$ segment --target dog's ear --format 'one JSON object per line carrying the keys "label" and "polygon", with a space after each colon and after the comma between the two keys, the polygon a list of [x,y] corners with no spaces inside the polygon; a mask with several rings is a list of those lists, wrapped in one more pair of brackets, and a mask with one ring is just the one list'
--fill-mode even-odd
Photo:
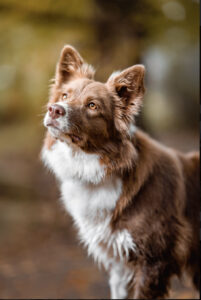
{"label": "dog's ear", "polygon": [[59,61],[56,68],[56,84],[60,85],[61,84],[68,81],[69,78],[77,72],[79,71],[83,64],[84,63],[82,58],[75,48],[74,48],[71,46],[67,45],[62,49]]}
{"label": "dog's ear", "polygon": [[111,75],[107,82],[108,87],[115,93],[120,101],[119,105],[122,109],[126,119],[130,118],[134,115],[138,114],[140,107],[142,103],[142,99],[145,91],[144,85],[144,81],[145,67],[142,65],[135,65],[128,68],[121,72],[116,72]]}

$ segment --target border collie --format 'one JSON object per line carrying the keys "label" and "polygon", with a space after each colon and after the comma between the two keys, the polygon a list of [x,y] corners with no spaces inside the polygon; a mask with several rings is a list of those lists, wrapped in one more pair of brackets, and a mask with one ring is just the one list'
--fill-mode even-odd
{"label": "border collie", "polygon": [[145,70],[144,65],[135,65],[120,72],[113,73],[105,83],[94,81],[94,68],[85,63],[79,53],[72,47],[68,45],[63,48],[56,69],[55,80],[51,87],[49,100],[44,122],[47,131],[42,152],[42,157],[46,166],[54,172],[60,184],[62,200],[66,209],[72,217],[78,230],[80,239],[87,248],[90,255],[108,271],[112,299],[155,299],[168,297],[171,276],[176,275],[180,276],[186,270],[190,276],[194,287],[199,291],[199,209],[199,154],[195,152],[184,154],[161,145],[134,126],[134,118],[139,112],[145,90],[143,81]]}

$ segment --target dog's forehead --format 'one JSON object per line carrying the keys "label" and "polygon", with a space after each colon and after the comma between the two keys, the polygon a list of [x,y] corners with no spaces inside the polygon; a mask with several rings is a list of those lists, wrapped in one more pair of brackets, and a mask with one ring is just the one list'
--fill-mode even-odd
{"label": "dog's forehead", "polygon": [[81,95],[85,97],[90,96],[98,97],[102,97],[107,96],[108,92],[108,90],[105,84],[100,82],[84,78],[81,78],[70,81],[68,84],[63,85],[63,90],[68,90],[74,94],[79,95]]}
{"label": "dog's forehead", "polygon": [[63,85],[63,89],[66,90],[70,90],[80,92],[82,92],[84,88],[88,85],[94,81],[86,78],[79,78],[77,79],[71,80],[71,81]]}
{"label": "dog's forehead", "polygon": [[85,96],[90,95],[88,96],[101,97],[99,98],[107,96],[109,92],[105,84],[100,82],[94,81],[84,87],[83,93]]}

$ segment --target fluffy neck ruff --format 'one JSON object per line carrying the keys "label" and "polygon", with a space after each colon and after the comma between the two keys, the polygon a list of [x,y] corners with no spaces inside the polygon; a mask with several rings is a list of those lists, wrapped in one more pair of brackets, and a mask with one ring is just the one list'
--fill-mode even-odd
{"label": "fluffy neck ruff", "polygon": [[[59,143],[67,146],[69,152],[71,152],[74,157],[80,158],[86,154],[89,158],[95,156],[99,158],[100,165],[105,168],[105,175],[110,175],[112,174],[121,175],[131,170],[135,167],[138,157],[138,155],[134,143],[136,129],[134,125],[131,125],[129,129],[129,133],[125,135],[122,134],[104,143],[98,147],[90,147],[85,149],[81,149],[75,144],[68,145],[68,143],[64,141]],[[50,150],[55,147],[53,146],[60,139],[56,139],[48,132],[46,136],[45,143],[45,148]]]}

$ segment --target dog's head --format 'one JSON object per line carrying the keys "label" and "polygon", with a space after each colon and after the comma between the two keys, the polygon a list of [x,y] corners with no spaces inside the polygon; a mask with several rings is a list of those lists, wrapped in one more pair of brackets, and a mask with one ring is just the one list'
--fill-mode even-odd
{"label": "dog's head", "polygon": [[94,69],[89,65],[85,63],[77,51],[72,46],[65,46],[62,51],[56,70],[55,80],[50,92],[50,97],[48,105],[48,110],[44,120],[44,124],[52,136],[67,142],[69,144],[80,148],[88,152],[96,152],[108,147],[108,151],[112,151],[115,143],[117,147],[118,142],[129,136],[129,127],[134,117],[139,111],[144,91],[144,86],[143,82],[144,74],[144,66],[140,65],[135,65],[120,72],[116,72],[112,74],[106,83],[101,83],[94,80]]}

